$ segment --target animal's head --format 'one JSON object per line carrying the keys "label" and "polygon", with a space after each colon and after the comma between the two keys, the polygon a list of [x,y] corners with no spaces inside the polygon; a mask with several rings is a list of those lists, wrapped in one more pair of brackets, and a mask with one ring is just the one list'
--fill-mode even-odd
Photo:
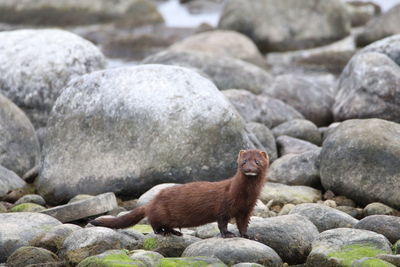
{"label": "animal's head", "polygon": [[265,173],[269,165],[269,158],[267,153],[266,152],[255,149],[252,149],[248,150],[241,150],[239,153],[237,163],[238,163],[239,171],[248,177],[256,177],[260,175],[262,173],[266,174]]}

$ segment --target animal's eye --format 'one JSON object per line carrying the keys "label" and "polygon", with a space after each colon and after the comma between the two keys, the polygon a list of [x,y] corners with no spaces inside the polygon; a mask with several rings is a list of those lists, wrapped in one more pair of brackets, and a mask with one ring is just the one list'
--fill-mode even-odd
{"label": "animal's eye", "polygon": [[247,159],[245,159],[244,161],[243,159],[242,165],[246,164],[247,163]]}
{"label": "animal's eye", "polygon": [[256,165],[260,166],[260,161],[259,160],[255,160]]}

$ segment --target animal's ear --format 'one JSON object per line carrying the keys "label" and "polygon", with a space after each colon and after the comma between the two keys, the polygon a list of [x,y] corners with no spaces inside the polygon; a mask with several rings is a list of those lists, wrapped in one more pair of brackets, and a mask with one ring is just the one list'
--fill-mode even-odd
{"label": "animal's ear", "polygon": [[240,150],[239,152],[239,156],[242,156],[244,154],[245,150]]}
{"label": "animal's ear", "polygon": [[267,153],[263,151],[260,152],[263,157],[268,160],[269,160],[269,157]]}

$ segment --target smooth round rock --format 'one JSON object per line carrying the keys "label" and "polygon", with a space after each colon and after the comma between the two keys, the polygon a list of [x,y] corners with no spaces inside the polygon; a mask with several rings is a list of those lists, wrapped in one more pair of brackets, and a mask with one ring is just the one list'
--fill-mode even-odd
{"label": "smooth round rock", "polygon": [[182,255],[182,256],[187,257],[199,256],[216,257],[226,264],[231,265],[241,262],[249,262],[249,261],[262,264],[268,266],[282,266],[282,260],[274,250],[264,244],[251,240],[240,238],[231,238],[227,239],[217,238],[212,238],[204,240],[195,243],[186,248]]}
{"label": "smooth round rock", "polygon": [[217,56],[227,56],[243,60],[264,68],[267,65],[265,60],[252,40],[245,35],[235,31],[219,30],[213,30],[200,33],[191,36],[181,41],[175,43],[168,49],[176,51],[195,51],[208,53]]}
{"label": "smooth round rock", "polygon": [[16,205],[24,203],[33,203],[38,204],[44,206],[46,204],[44,199],[40,195],[34,194],[27,194],[29,195],[25,195],[19,199],[19,200],[15,202]]}
{"label": "smooth round rock", "polygon": [[395,216],[383,215],[372,215],[364,218],[354,225],[354,228],[359,229],[369,230],[383,235],[392,243],[394,243],[400,239],[400,217]]}
{"label": "smooth round rock", "polygon": [[8,266],[19,267],[25,267],[31,264],[48,264],[55,263],[60,260],[54,253],[42,248],[25,246],[18,249],[12,254],[8,257],[7,262]]}
{"label": "smooth round rock", "polygon": [[281,183],[291,185],[296,185],[315,186],[320,185],[320,155],[321,149],[317,149],[299,154],[288,154],[281,157],[272,163],[268,171],[268,180],[272,182]]}
{"label": "smooth round rock", "polygon": [[200,238],[189,235],[184,234],[181,236],[174,236],[176,235],[167,236],[157,235],[153,233],[146,235],[143,241],[143,247],[145,250],[149,250],[157,252],[166,257],[180,257],[186,248],[192,244],[193,244],[202,240]]}
{"label": "smooth round rock", "polygon": [[90,256],[96,255],[111,249],[135,249],[139,242],[133,238],[108,228],[100,227],[92,227],[78,230],[71,233],[65,240],[59,252],[60,256],[67,260],[69,264],[75,265]]}
{"label": "smooth round rock", "polygon": [[[62,90],[71,79],[105,67],[105,58],[98,48],[88,41],[76,35],[66,31],[54,29],[44,29],[42,30],[26,30],[6,31],[0,33],[0,39],[3,40],[0,44],[0,81],[1,85],[0,92],[25,111],[35,127],[45,127],[51,109]],[[38,153],[38,147],[34,150],[26,149],[29,153]],[[33,163],[25,172],[35,166]],[[24,127],[31,127],[29,124]],[[38,146],[37,142],[34,146]]]}
{"label": "smooth round rock", "polygon": [[258,94],[262,93],[264,89],[272,83],[272,77],[266,70],[247,62],[229,57],[211,55],[207,53],[197,52],[182,52],[166,50],[146,58],[140,63],[145,64],[158,64],[173,65],[191,68],[199,71],[211,79],[220,90],[232,89],[244,89],[253,93]]}
{"label": "smooth round rock", "polygon": [[301,1],[291,0],[282,0],[278,1],[270,0],[255,0],[251,1],[243,0],[230,0],[224,5],[218,27],[222,29],[226,29],[233,30],[244,33],[254,40],[254,41],[263,52],[272,51],[282,51],[295,50],[320,46],[342,38],[348,35],[350,30],[350,17],[343,2],[339,0],[305,0]]}
{"label": "smooth round rock", "polygon": [[304,116],[304,118],[314,123],[318,126],[327,125],[333,121],[333,116],[331,108],[334,101],[334,95],[331,88],[331,85],[314,78],[296,74],[285,74],[276,77],[273,83],[264,93],[265,94],[275,98],[279,99],[295,108],[297,110]]}
{"label": "smooth round rock", "polygon": [[276,139],[279,155],[282,156],[289,154],[299,154],[311,151],[319,150],[318,146],[307,141],[285,135],[283,135],[276,138]]}
{"label": "smooth round rock", "polygon": [[26,182],[13,172],[5,168],[0,165],[0,198],[6,196],[8,192],[14,189],[23,188],[26,184]]}
{"label": "smooth round rock", "polygon": [[163,22],[163,18],[157,10],[156,6],[152,1],[146,0],[128,0],[113,2],[106,0],[87,1],[67,0],[60,1],[44,0],[38,0],[33,2],[21,0],[2,0],[0,3],[0,21],[13,24],[42,25],[57,25],[61,26],[104,23],[109,22],[113,22],[131,27],[147,24],[153,24]]}
{"label": "smooth round rock", "polygon": [[325,205],[320,204],[308,203],[298,205],[291,210],[289,214],[297,214],[305,217],[311,221],[317,227],[320,232],[331,229],[336,228],[342,228],[346,227],[350,228],[357,224],[358,220],[349,215],[348,214]]}
{"label": "smooth round rock", "polygon": [[277,137],[280,136],[285,135],[304,140],[312,143],[317,145],[321,145],[321,135],[316,125],[310,121],[306,120],[298,119],[288,121],[277,126],[272,129],[273,135]]}
{"label": "smooth round rock", "polygon": [[364,216],[377,215],[395,215],[399,212],[394,209],[384,204],[377,202],[373,202],[364,207],[363,212],[366,215]]}
{"label": "smooth round rock", "polygon": [[307,218],[297,215],[285,215],[269,218],[260,218],[252,217],[249,226],[248,233],[249,237],[270,247],[280,256],[283,261],[292,265],[304,263],[311,250],[311,245],[313,241],[318,235],[318,229]]}
{"label": "smooth round rock", "polygon": [[[23,111],[8,99],[1,94],[0,95],[0,133],[1,137],[0,142],[0,148],[2,152],[0,156],[0,165],[14,172],[19,176],[22,177],[25,173],[38,164],[40,155],[40,149],[38,140],[33,126]],[[8,77],[5,73],[12,70],[9,69],[2,71],[2,69],[6,63],[2,63],[6,57],[3,53],[3,41],[0,45],[0,84],[2,84],[0,88],[0,93],[6,93],[7,83],[2,76]],[[0,33],[0,39],[4,40],[5,37],[1,37],[2,33]],[[7,64],[11,64],[9,61]],[[8,174],[7,176],[13,176]],[[4,191],[1,188],[0,191]]]}
{"label": "smooth round rock", "polygon": [[82,229],[82,228],[76,225],[72,224],[63,224],[54,227],[49,231],[37,237],[29,242],[30,245],[36,247],[41,247],[46,249],[55,253],[57,253],[62,246],[65,239],[73,232]]}
{"label": "smooth round rock", "polygon": [[316,201],[321,200],[322,196],[321,191],[307,186],[301,186],[293,185],[293,186],[277,183],[269,182],[264,185],[259,198],[265,203],[267,203],[272,200],[274,204],[285,204],[289,203],[296,204],[318,202]]}
{"label": "smooth round rock", "polygon": [[59,203],[64,202],[79,193],[96,194],[113,191],[118,195],[131,198],[137,197],[152,187],[162,182],[183,183],[198,180],[219,180],[228,178],[235,173],[238,150],[253,147],[245,131],[245,125],[241,117],[213,83],[191,70],[181,67],[161,65],[140,65],[140,66],[111,69],[92,73],[71,82],[58,99],[49,120],[47,135],[43,148],[43,162],[38,181],[38,192],[50,203]]}
{"label": "smooth round rock", "polygon": [[223,91],[223,93],[238,111],[245,121],[262,123],[269,128],[272,128],[282,123],[295,119],[303,119],[302,115],[292,107],[277,99],[262,95],[260,96],[251,93],[245,90],[232,89]]}
{"label": "smooth round rock", "polygon": [[272,162],[277,159],[277,148],[274,135],[273,134],[271,130],[263,124],[255,122],[249,122],[247,123],[246,124],[246,129],[251,133],[255,135],[255,136],[261,144],[268,154],[270,162]]}
{"label": "smooth round rock", "polygon": [[19,213],[0,213],[0,258],[0,262],[5,262],[6,260],[14,251],[23,246],[27,246],[29,242],[38,236],[49,231],[55,226],[62,225],[59,221],[50,216],[38,213],[21,212]]}
{"label": "smooth round rock", "polygon": [[400,134],[400,126],[396,123],[386,121],[378,119],[369,119],[365,120],[349,120],[341,123],[329,137],[324,141],[321,153],[321,165],[320,170],[321,182],[326,190],[332,190],[335,194],[346,196],[358,202],[359,204],[364,205],[374,202],[380,202],[395,208],[400,208],[400,177],[397,175],[400,171],[400,141],[398,137]]}

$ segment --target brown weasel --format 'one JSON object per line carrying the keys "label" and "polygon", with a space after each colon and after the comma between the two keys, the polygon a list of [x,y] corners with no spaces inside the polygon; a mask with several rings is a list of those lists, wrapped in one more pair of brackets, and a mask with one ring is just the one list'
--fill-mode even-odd
{"label": "brown weasel", "polygon": [[251,213],[255,205],[265,181],[266,172],[269,165],[268,153],[253,149],[254,150],[240,150],[237,161],[238,166],[236,174],[232,178],[216,182],[193,182],[175,186],[164,189],[159,192],[152,201],[145,205],[137,208],[122,216],[114,218],[99,218],[90,222],[92,225],[113,228],[124,228],[136,224],[142,219],[147,216],[148,220],[156,234],[161,234],[166,235],[173,234],[181,237],[182,233],[172,228],[194,227],[217,221],[222,237],[233,237],[235,235],[227,230],[227,224],[231,218],[235,218],[239,232],[242,237],[246,237],[247,229]]}

